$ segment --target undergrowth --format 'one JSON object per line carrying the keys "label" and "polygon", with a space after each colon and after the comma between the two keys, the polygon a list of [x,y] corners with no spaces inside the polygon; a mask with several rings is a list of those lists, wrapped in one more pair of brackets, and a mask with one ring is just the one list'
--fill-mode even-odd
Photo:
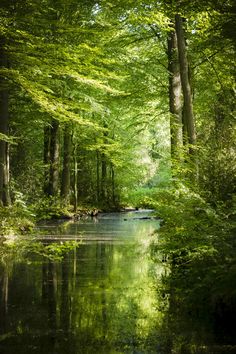
{"label": "undergrowth", "polygon": [[224,345],[236,344],[233,332],[233,324],[236,313],[236,291],[235,287],[236,269],[236,241],[234,236],[235,226],[234,213],[233,208],[229,209],[221,204],[218,208],[213,208],[202,196],[183,185],[177,186],[179,187],[156,191],[152,195],[153,200],[149,204],[154,206],[158,214],[164,221],[162,226],[155,235],[151,248],[152,257],[157,262],[164,263],[168,270],[163,277],[163,291],[169,299],[169,305],[167,319],[173,333],[181,340],[173,344],[176,352],[181,353],[181,347],[192,341],[201,345],[211,341]]}

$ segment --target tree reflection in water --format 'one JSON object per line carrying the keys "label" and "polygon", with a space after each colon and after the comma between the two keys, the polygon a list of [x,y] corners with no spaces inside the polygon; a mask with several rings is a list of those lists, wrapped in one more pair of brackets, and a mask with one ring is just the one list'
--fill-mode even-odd
{"label": "tree reflection in water", "polygon": [[[5,354],[20,353],[48,353],[53,354],[68,353],[157,353],[159,341],[158,330],[162,315],[158,309],[156,269],[138,240],[130,239],[129,241],[115,242],[110,241],[94,242],[83,244],[66,253],[62,261],[52,260],[39,255],[32,255],[26,258],[12,260],[12,271],[7,273],[9,277],[8,290],[8,312],[1,322],[0,353]],[[146,239],[148,233],[154,230],[155,226],[150,227],[150,223],[144,221],[139,224],[134,222],[133,231]],[[6,307],[4,293],[4,281],[1,277],[1,310]]]}

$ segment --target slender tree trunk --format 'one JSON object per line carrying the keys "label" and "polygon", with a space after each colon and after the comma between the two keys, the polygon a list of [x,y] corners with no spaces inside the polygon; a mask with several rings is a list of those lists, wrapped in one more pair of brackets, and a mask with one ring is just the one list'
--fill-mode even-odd
{"label": "slender tree trunk", "polygon": [[116,203],[115,187],[115,173],[113,163],[111,166],[111,174],[112,190],[112,200],[114,206]]}
{"label": "slender tree trunk", "polygon": [[97,192],[96,190],[97,198],[97,203],[99,203],[100,199],[100,176],[99,155],[99,151],[97,151],[96,154],[96,180],[97,184],[96,186]]}
{"label": "slender tree trunk", "polygon": [[50,147],[51,133],[51,129],[49,125],[48,125],[44,127],[44,170],[44,192],[47,196],[49,193],[49,177],[50,159]]}
{"label": "slender tree trunk", "polygon": [[[107,161],[106,156],[104,152],[102,152],[101,157],[101,198],[103,202],[106,201],[107,195]],[[107,139],[108,133],[106,130],[103,135],[104,139],[103,137],[104,146],[107,142]],[[107,129],[107,125],[105,122],[104,127],[106,129]]]}
{"label": "slender tree trunk", "polygon": [[171,115],[170,121],[171,143],[171,156],[173,160],[179,160],[180,149],[183,144],[182,123],[182,113],[181,90],[181,83],[179,62],[178,55],[177,38],[175,30],[170,32],[168,40],[168,60],[169,82],[169,107]]}
{"label": "slender tree trunk", "polygon": [[78,204],[78,169],[77,156],[74,156],[74,189],[73,187],[74,191],[74,212],[77,212]]}
{"label": "slender tree trunk", "polygon": [[[10,192],[9,183],[9,146],[6,141],[0,140],[0,205],[7,206],[11,204]],[[9,109],[8,104],[9,96],[8,91],[7,84],[6,80],[2,77],[0,77],[0,133],[6,135],[8,134],[9,118]],[[0,38],[0,67],[7,67],[8,63],[7,62],[7,57],[4,49],[4,45],[2,40]]]}
{"label": "slender tree trunk", "polygon": [[180,15],[178,13],[175,17],[175,22],[177,37],[178,48],[180,68],[181,81],[184,101],[184,123],[186,124],[186,128],[188,136],[188,142],[190,145],[189,153],[194,155],[194,151],[193,147],[196,143],[196,134],[195,129],[194,118],[192,98],[192,92],[190,83],[189,78],[189,69],[187,55],[185,40],[183,25],[183,21]]}
{"label": "slender tree trunk", "polygon": [[101,156],[101,195],[102,201],[104,201],[106,200],[107,188],[107,164],[106,157],[104,153],[102,153]]}
{"label": "slender tree trunk", "polygon": [[71,129],[69,123],[66,123],[64,133],[64,141],[63,162],[62,178],[61,183],[61,197],[64,199],[65,203],[69,203],[70,191],[70,179],[71,149]]}
{"label": "slender tree trunk", "polygon": [[75,139],[73,139],[73,163],[74,167],[73,182],[73,187],[74,203],[74,210],[75,214],[77,212],[78,202],[78,170],[77,153],[77,145]]}
{"label": "slender tree trunk", "polygon": [[59,176],[59,122],[53,118],[51,126],[50,148],[50,168],[49,181],[49,185],[48,194],[52,196],[56,196],[58,192]]}

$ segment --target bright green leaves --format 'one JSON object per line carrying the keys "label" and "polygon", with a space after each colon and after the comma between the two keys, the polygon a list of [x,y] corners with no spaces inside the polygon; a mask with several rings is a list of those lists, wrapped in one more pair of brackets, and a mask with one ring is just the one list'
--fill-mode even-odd
{"label": "bright green leaves", "polygon": [[18,262],[22,262],[23,260],[29,264],[35,262],[42,262],[46,259],[56,262],[62,261],[65,255],[69,252],[79,247],[79,242],[73,241],[68,241],[60,244],[56,243],[51,243],[47,245],[39,241],[32,240],[19,240],[13,243],[9,242],[5,242],[0,251],[1,259],[1,263],[9,267],[12,263]]}
{"label": "bright green leaves", "polygon": [[0,133],[0,142],[1,140],[12,144],[13,144],[15,143],[14,138],[14,137],[9,136],[2,133]]}

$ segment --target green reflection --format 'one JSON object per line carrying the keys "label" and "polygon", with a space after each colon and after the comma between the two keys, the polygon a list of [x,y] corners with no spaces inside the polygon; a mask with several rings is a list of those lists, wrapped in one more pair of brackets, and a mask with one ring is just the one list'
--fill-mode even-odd
{"label": "green reflection", "polygon": [[[4,281],[4,266],[1,278],[1,311],[5,308],[5,316],[1,322],[0,349],[1,354],[20,353],[48,353],[52,354],[69,353],[158,353],[159,338],[157,334],[161,321],[162,316],[158,308],[156,270],[148,257],[142,240],[147,239],[149,232],[154,231],[154,226],[147,222],[133,223],[128,224],[119,219],[114,227],[116,237],[119,237],[120,242],[94,242],[87,244],[83,244],[66,253],[61,261],[48,257],[44,257],[39,253],[25,259],[11,260],[12,267],[11,272],[6,271],[8,278]],[[120,231],[123,223],[126,231],[117,235]],[[109,221],[109,236],[112,228]],[[3,297],[7,291],[8,298]],[[71,233],[71,229],[66,230]],[[100,225],[105,228],[104,224]]]}

